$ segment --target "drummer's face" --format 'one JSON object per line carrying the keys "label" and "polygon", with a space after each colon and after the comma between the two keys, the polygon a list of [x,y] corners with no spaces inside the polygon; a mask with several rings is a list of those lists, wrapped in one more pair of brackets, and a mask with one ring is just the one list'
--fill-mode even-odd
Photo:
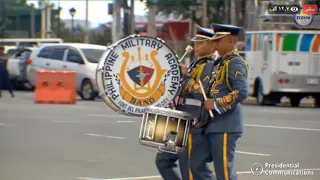
{"label": "drummer's face", "polygon": [[205,56],[212,54],[215,50],[216,52],[216,45],[217,45],[215,41],[211,41],[207,40],[205,41],[196,41],[194,42],[195,48],[195,55],[199,57],[204,56]]}

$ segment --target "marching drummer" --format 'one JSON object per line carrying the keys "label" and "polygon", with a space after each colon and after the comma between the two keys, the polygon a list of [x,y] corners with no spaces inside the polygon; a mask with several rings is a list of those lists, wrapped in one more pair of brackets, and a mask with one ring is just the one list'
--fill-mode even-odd
{"label": "marching drummer", "polygon": [[[214,34],[212,29],[197,27],[197,31],[196,35],[192,40],[195,46],[195,55],[199,58],[192,62],[188,68],[186,65],[181,64],[180,66],[182,78],[184,79],[182,83],[182,90],[179,96],[176,108],[178,110],[187,112],[191,114],[192,118],[196,121],[200,119],[200,115],[202,111],[202,107],[204,99],[201,93],[199,84],[196,81],[201,80],[205,86],[209,87],[209,82],[215,65],[213,59],[213,54],[216,50],[216,45],[212,38]],[[156,164],[159,171],[161,175],[164,180],[176,180],[181,179],[178,172],[175,172],[174,169],[176,166],[176,161],[179,160],[180,170],[181,175],[183,180],[192,179],[192,173],[189,169],[189,165],[190,152],[192,151],[192,147],[198,136],[203,132],[203,128],[195,128],[191,127],[190,132],[188,139],[188,148],[177,155],[164,152],[158,152],[156,158]],[[192,163],[190,165],[192,168]]]}
{"label": "marching drummer", "polygon": [[247,64],[237,52],[235,48],[237,41],[237,36],[242,28],[234,26],[217,24],[212,24],[211,26],[215,34],[214,38],[216,39],[218,52],[222,58],[218,66],[216,73],[216,78],[211,87],[209,99],[204,102],[204,109],[213,111],[214,117],[212,118],[209,116],[204,135],[207,140],[196,148],[202,153],[191,152],[192,158],[190,164],[196,163],[198,165],[192,169],[198,176],[195,180],[211,180],[211,174],[208,168],[205,168],[208,161],[213,161],[217,180],[236,180],[237,178],[236,171],[234,165],[234,157],[237,140],[242,136],[243,128],[243,119],[241,107],[241,102],[247,98],[248,91],[247,82],[248,68]]}

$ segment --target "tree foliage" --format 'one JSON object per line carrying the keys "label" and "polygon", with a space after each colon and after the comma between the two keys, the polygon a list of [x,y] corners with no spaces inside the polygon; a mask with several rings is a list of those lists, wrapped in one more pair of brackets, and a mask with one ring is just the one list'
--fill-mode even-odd
{"label": "tree foliage", "polygon": [[1,0],[0,3],[0,37],[4,38],[5,36],[5,31],[7,27],[10,20],[8,18],[6,12],[11,8],[15,8],[26,7],[27,5],[27,0]]}
{"label": "tree foliage", "polygon": [[320,4],[320,0],[304,0],[304,4],[317,4],[319,8]]}

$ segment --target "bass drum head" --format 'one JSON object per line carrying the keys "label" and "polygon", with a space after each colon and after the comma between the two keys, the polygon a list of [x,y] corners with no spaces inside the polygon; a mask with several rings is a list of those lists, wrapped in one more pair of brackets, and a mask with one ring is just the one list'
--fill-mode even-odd
{"label": "bass drum head", "polygon": [[97,83],[100,96],[105,100],[106,104],[114,110],[121,113],[128,115],[142,116],[145,112],[147,107],[152,106],[167,107],[178,93],[180,86],[180,80],[179,58],[169,46],[168,47],[162,39],[136,35],[131,35],[108,47],[108,49],[101,57],[98,65],[97,74]]}
{"label": "bass drum head", "polygon": [[[97,87],[99,94],[99,95],[108,106],[113,110],[117,112],[121,110],[110,100],[105,92],[104,86],[103,83],[103,71],[104,61],[101,61],[101,59],[98,63],[96,73],[96,81]],[[110,52],[111,46],[113,45],[109,46],[108,46],[106,51],[103,53],[101,57],[107,57]]]}

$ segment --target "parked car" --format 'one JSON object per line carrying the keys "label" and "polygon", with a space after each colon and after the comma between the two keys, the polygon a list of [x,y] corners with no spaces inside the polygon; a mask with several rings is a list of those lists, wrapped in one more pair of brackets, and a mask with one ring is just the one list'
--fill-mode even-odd
{"label": "parked car", "polygon": [[30,59],[31,56],[33,51],[37,50],[37,48],[35,47],[28,47],[30,48],[26,48],[12,49],[10,49],[16,53],[10,56],[8,60],[8,66],[9,76],[13,83],[15,88],[24,89],[28,89],[32,88],[29,83],[27,76],[28,72],[29,72],[31,60]]}
{"label": "parked car", "polygon": [[28,74],[28,78],[31,84],[34,85],[36,84],[36,70],[53,70],[74,71],[77,73],[76,82],[76,89],[78,93],[83,100],[94,100],[98,93],[96,85],[95,74],[96,67],[99,60],[101,56],[107,47],[98,45],[87,44],[73,43],[64,43],[60,44],[45,44],[40,47],[36,52],[34,52],[31,58],[31,63],[30,70]]}

